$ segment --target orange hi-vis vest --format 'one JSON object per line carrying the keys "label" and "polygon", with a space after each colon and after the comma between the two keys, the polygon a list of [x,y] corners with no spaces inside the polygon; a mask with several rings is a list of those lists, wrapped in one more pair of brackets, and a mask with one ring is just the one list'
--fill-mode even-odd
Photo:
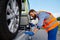
{"label": "orange hi-vis vest", "polygon": [[43,28],[46,29],[47,32],[57,27],[59,24],[56,18],[50,13],[49,16],[50,14],[49,18],[45,19],[43,23]]}

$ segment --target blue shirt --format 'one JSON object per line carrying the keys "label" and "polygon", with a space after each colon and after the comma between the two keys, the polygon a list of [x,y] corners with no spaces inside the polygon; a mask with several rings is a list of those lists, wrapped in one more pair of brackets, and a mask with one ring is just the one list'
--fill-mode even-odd
{"label": "blue shirt", "polygon": [[41,28],[43,24],[44,19],[47,19],[49,16],[50,15],[46,13],[48,12],[42,12],[37,15],[39,18],[39,20],[37,26],[39,26],[39,28]]}

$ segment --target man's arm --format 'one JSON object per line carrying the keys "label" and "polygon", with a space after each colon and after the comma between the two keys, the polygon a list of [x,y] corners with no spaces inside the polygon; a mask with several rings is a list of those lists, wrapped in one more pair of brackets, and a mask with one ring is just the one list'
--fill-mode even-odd
{"label": "man's arm", "polygon": [[45,17],[44,13],[40,13],[39,16],[39,20],[37,26],[38,29],[42,27]]}
{"label": "man's arm", "polygon": [[50,15],[46,13],[48,12],[41,12],[39,15],[39,19],[41,20],[38,21],[37,28],[41,28],[43,25],[44,19],[47,19],[49,16]]}

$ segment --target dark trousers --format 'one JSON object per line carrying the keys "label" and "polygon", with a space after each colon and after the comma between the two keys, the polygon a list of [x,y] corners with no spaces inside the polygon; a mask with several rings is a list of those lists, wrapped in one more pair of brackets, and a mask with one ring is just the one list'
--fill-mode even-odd
{"label": "dark trousers", "polygon": [[56,40],[57,30],[58,32],[58,25],[57,27],[48,32],[48,40]]}

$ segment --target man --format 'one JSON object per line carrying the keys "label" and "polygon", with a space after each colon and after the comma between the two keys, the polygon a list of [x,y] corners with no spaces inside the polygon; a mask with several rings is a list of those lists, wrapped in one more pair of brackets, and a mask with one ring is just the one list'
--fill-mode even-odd
{"label": "man", "polygon": [[[48,34],[48,40],[56,40],[57,30],[58,32],[58,26],[59,24],[57,20],[50,12],[42,11],[38,13],[34,10],[32,8],[29,12],[29,15],[33,17],[33,19],[38,18],[39,20],[37,24],[37,28],[38,30],[42,27],[45,29]],[[32,37],[34,35],[36,30],[31,32],[26,32],[26,34],[31,34]],[[30,25],[34,26],[33,22],[32,24],[31,22]],[[36,29],[36,28],[35,27],[35,29]]]}

